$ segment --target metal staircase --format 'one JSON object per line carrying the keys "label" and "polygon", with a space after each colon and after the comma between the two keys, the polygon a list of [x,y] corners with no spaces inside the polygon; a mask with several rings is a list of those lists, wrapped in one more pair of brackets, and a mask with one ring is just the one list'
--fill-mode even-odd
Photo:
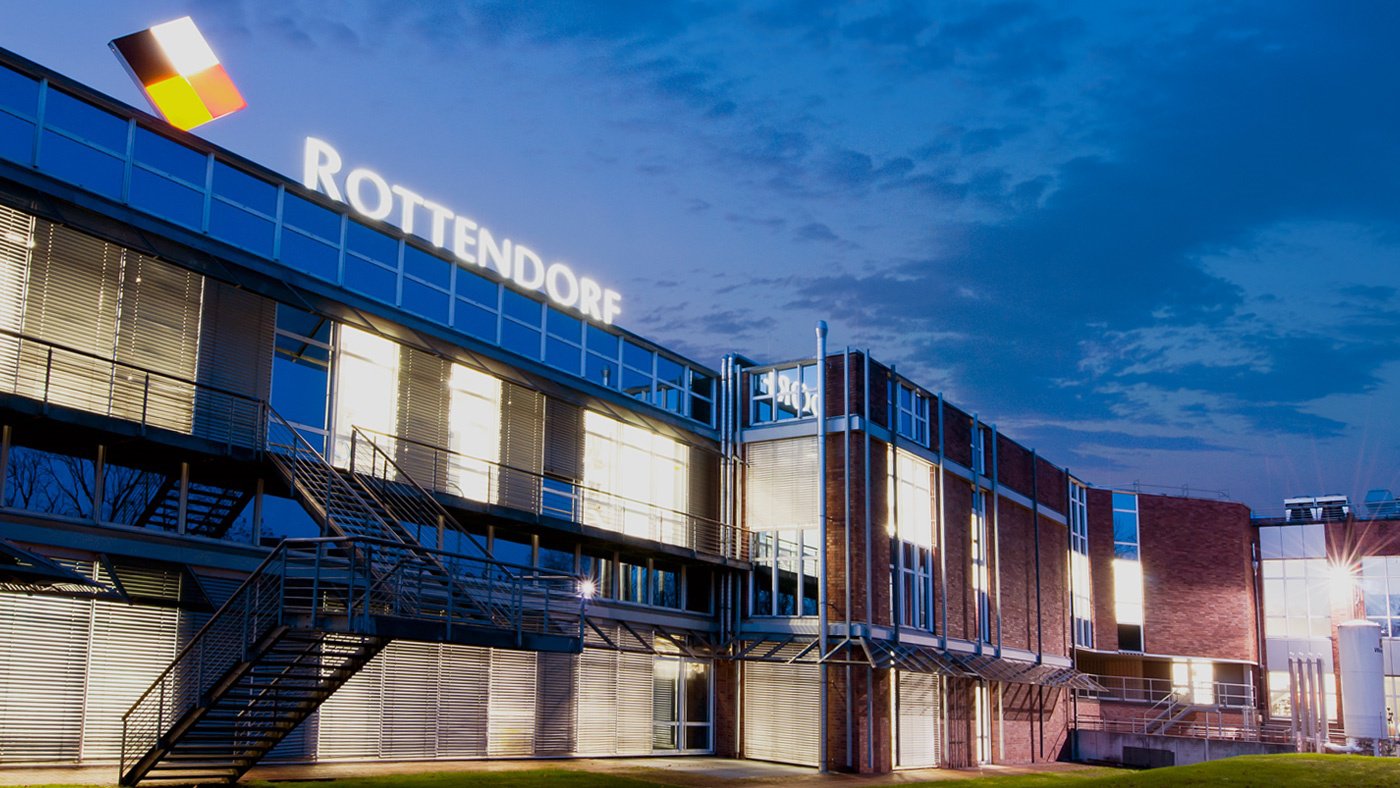
{"label": "metal staircase", "polygon": [[433,528],[446,527],[433,507],[442,508],[398,469],[390,487],[332,467],[293,428],[268,409],[266,451],[304,507],[335,537],[284,540],[214,615],[123,717],[121,783],[233,783],[394,638],[570,653],[580,652],[583,644],[584,604],[574,576],[540,574],[496,562],[478,543],[468,541],[469,555],[428,548],[410,535],[429,514]]}
{"label": "metal staircase", "polygon": [[[184,503],[185,515],[185,532],[219,539],[226,533],[252,497],[252,491],[227,488],[190,481],[188,485]],[[180,478],[177,474],[166,477],[136,521],[137,525],[158,527],[173,532],[178,530],[181,505]]]}

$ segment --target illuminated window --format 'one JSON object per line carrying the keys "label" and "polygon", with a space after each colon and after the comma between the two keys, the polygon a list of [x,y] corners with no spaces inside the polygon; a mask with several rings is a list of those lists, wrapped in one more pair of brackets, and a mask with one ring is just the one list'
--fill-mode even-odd
{"label": "illuminated window", "polygon": [[[1267,674],[1267,683],[1270,707],[1270,717],[1288,719],[1291,715],[1290,671],[1286,670],[1270,670]],[[1333,721],[1337,719],[1337,700],[1336,679],[1334,674],[1324,671],[1324,702],[1328,719]],[[1387,681],[1396,681],[1392,677]]]}
{"label": "illuminated window", "polygon": [[688,519],[684,514],[688,489],[687,448],[677,441],[590,411],[585,411],[583,522],[616,532],[672,544],[688,545]]}
{"label": "illuminated window", "polygon": [[1400,556],[1373,556],[1361,558],[1361,569],[1359,581],[1364,601],[1366,618],[1381,625],[1383,637],[1400,637]]}
{"label": "illuminated window", "polygon": [[975,709],[976,751],[978,763],[989,763],[992,759],[991,709],[990,688],[989,682],[979,681],[975,686]]}
{"label": "illuminated window", "polygon": [[1071,586],[1071,598],[1073,609],[1073,635],[1075,645],[1089,648],[1093,648],[1093,606],[1088,544],[1087,499],[1087,487],[1071,479],[1070,484],[1069,520],[1071,549],[1069,555],[1069,574]]}
{"label": "illuminated window", "polygon": [[902,383],[897,385],[897,431],[900,436],[911,439],[921,446],[929,446],[929,397]]}
{"label": "illuminated window", "polygon": [[1215,705],[1214,665],[1208,660],[1191,660],[1173,659],[1171,668],[1173,690],[1182,702],[1200,705]]}
{"label": "illuminated window", "polygon": [[1330,571],[1326,559],[1321,558],[1305,559],[1274,559],[1261,561],[1266,638],[1324,638],[1331,635]]}
{"label": "illuminated window", "polygon": [[449,458],[448,477],[449,490],[468,499],[484,502],[496,502],[496,469],[500,458],[501,382],[492,376],[459,364],[452,364],[449,381],[448,446],[452,453]]}
{"label": "illuminated window", "polygon": [[393,455],[392,441],[384,436],[394,436],[397,427],[400,347],[391,340],[348,326],[341,326],[336,361],[335,432],[334,462],[346,467],[350,464],[352,428],[357,427],[378,434],[373,437],[386,439],[380,446]]}
{"label": "illuminated window", "polygon": [[1114,540],[1113,580],[1114,584],[1114,607],[1118,633],[1118,649],[1125,651],[1143,652],[1144,594],[1143,576],[1140,555],[1138,502],[1136,494],[1114,492],[1112,496]]}
{"label": "illuminated window", "polygon": [[992,634],[990,602],[990,585],[985,504],[985,495],[980,491],[975,490],[972,494],[971,537],[971,581],[977,604],[977,614],[980,639],[984,642],[992,642]]}
{"label": "illuminated window", "polygon": [[887,520],[891,532],[892,592],[891,603],[897,605],[900,623],[906,626],[934,630],[933,589],[933,515],[931,483],[932,466],[907,451],[890,449],[889,460],[892,472],[888,479],[887,501],[890,509]]}

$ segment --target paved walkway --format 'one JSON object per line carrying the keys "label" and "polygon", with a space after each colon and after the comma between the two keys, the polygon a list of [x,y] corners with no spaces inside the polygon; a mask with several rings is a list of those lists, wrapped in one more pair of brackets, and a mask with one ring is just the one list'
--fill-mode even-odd
{"label": "paved walkway", "polygon": [[[574,769],[621,776],[633,776],[666,784],[696,788],[736,785],[833,786],[878,786],[920,781],[953,781],[976,777],[1074,770],[1087,767],[1066,763],[1053,763],[1030,766],[995,766],[966,770],[910,770],[875,776],[839,774],[820,775],[815,769],[754,761],[699,756],[695,757],[590,759],[331,763],[259,766],[251,770],[244,780],[328,780],[381,775],[438,772],[461,772],[465,781],[472,772],[541,769]],[[0,767],[0,786],[55,784],[116,785],[116,766],[100,767]]]}

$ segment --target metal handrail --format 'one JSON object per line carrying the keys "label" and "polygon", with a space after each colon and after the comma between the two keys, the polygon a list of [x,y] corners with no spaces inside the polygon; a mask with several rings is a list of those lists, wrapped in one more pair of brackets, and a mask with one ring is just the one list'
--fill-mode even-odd
{"label": "metal handrail", "polygon": [[[1179,693],[1180,688],[1169,679],[1091,674],[1102,689],[1075,689],[1078,697],[1136,703],[1159,703],[1170,694]],[[1215,681],[1210,683],[1214,703],[1198,704],[1229,709],[1254,708],[1254,689],[1251,684]]]}
{"label": "metal handrail", "polygon": [[[384,616],[441,624],[450,639],[454,626],[501,628],[501,623],[477,604],[479,594],[496,597],[490,607],[507,607],[518,644],[523,634],[582,636],[587,601],[578,593],[578,577],[565,574],[500,574],[502,564],[484,558],[410,546],[387,539],[343,536],[284,540],[213,615],[123,716],[121,774],[160,744],[163,734],[209,700],[215,687],[229,684],[240,664],[256,658],[255,650],[279,626],[299,625],[325,631],[368,632],[371,617]],[[455,582],[440,583],[443,567],[449,567]]]}
{"label": "metal handrail", "polygon": [[[15,365],[13,381],[7,381],[9,392],[44,402],[137,422],[144,428],[153,427],[224,441],[228,446],[258,448],[262,399],[187,378],[150,369],[0,327],[0,347],[12,342]],[[36,346],[42,357],[34,357],[26,346]],[[214,403],[212,423],[209,403]],[[37,368],[42,359],[42,375]]]}
{"label": "metal handrail", "polygon": [[[639,511],[658,521],[685,524],[689,538],[683,546],[741,560],[747,557],[749,546],[749,532],[743,527],[568,481],[539,472],[479,457],[423,441],[355,425],[352,429],[352,456],[354,452],[354,433],[359,433],[383,453],[376,438],[396,447],[406,446],[420,449],[430,454],[434,490],[474,500],[453,484],[438,481],[445,478],[451,457],[470,463],[485,466],[488,470],[488,490],[494,489],[493,481],[499,483],[500,473],[518,474],[539,484],[533,504],[534,513],[563,517],[587,525],[586,507],[595,504],[611,506],[619,520]],[[544,500],[549,495],[571,500],[569,509],[548,506]],[[546,481],[566,482],[571,490],[546,489]],[[386,457],[401,474],[400,463],[385,453]],[[667,540],[659,533],[656,541],[674,544],[677,540]],[[703,539],[700,534],[707,529],[714,535]]]}

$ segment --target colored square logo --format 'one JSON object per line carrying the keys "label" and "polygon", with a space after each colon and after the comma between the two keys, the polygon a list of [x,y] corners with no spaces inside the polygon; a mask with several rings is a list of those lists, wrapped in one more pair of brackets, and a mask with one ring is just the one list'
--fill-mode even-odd
{"label": "colored square logo", "polygon": [[190,17],[184,17],[111,41],[110,46],[143,92],[154,109],[172,125],[183,130],[189,130],[244,108],[247,103]]}

